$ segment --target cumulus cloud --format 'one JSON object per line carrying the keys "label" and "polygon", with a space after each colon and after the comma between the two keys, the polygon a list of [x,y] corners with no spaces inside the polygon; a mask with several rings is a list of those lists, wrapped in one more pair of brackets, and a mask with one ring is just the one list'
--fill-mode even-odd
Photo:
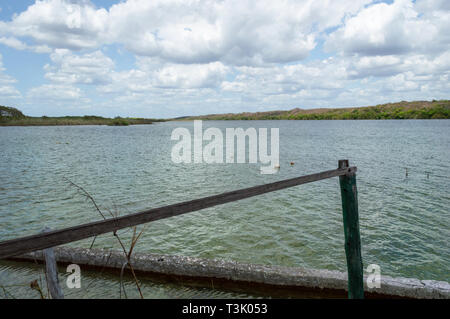
{"label": "cumulus cloud", "polygon": [[[180,1],[176,0],[132,0],[122,1],[107,8],[98,8],[89,1],[43,0],[12,16],[11,21],[0,21],[0,44],[19,50],[48,53],[50,60],[44,67],[44,83],[39,83],[25,95],[29,100],[58,105],[79,105],[93,101],[102,107],[144,107],[156,110],[163,116],[300,107],[354,106],[408,99],[448,98],[450,69],[450,3],[446,0],[397,0],[384,2],[368,0],[304,0],[300,1],[232,0],[215,1],[209,0]],[[18,94],[15,85],[0,69],[0,87],[5,93]],[[135,63],[121,64],[120,57],[114,50],[125,50]]]}
{"label": "cumulus cloud", "polygon": [[156,88],[188,89],[197,88],[211,88],[219,86],[226,75],[228,68],[220,62],[214,62],[206,64],[171,64],[156,62],[147,58],[139,59],[138,68],[124,71],[116,71],[114,62],[101,51],[83,54],[75,54],[66,49],[57,49],[50,56],[52,63],[44,66],[45,78],[56,84],[63,85],[71,85],[88,84],[97,86],[99,92],[108,93],[119,92],[125,89],[135,92],[144,91]]}
{"label": "cumulus cloud", "polygon": [[156,87],[169,88],[196,88],[215,87],[219,85],[225,77],[227,69],[221,62],[214,62],[213,63],[198,65],[192,64],[184,65],[176,64],[164,66],[164,67],[157,71],[154,78]]}
{"label": "cumulus cloud", "polygon": [[64,101],[77,100],[82,97],[82,93],[80,89],[69,85],[50,84],[46,84],[41,86],[33,88],[28,92],[28,97],[38,100],[53,101]]}
{"label": "cumulus cloud", "polygon": [[334,91],[342,87],[347,77],[346,70],[331,58],[320,61],[316,61],[304,64],[284,65],[268,67],[239,67],[235,70],[239,72],[234,81],[227,81],[222,84],[222,89],[226,91],[250,93],[256,97],[260,98],[271,95],[286,95],[285,98],[290,96],[292,101],[301,96],[305,96],[306,91],[320,90],[324,91]]}
{"label": "cumulus cloud", "polygon": [[425,5],[423,0],[416,4],[411,0],[395,0],[392,4],[380,3],[372,5],[362,10],[356,15],[347,19],[342,27],[329,35],[325,46],[330,50],[352,55],[356,54],[369,56],[405,54],[411,52],[431,52],[448,50],[449,46],[450,10],[440,1],[438,6],[429,7]]}
{"label": "cumulus cloud", "polygon": [[360,79],[365,78],[371,76],[381,77],[385,76],[389,76],[397,74],[401,72],[407,68],[403,61],[400,57],[393,55],[386,56],[367,56],[352,58],[347,59],[346,69],[348,73],[349,78],[356,79]]}
{"label": "cumulus cloud", "polygon": [[[113,5],[109,10],[94,7],[89,1],[44,0],[35,3],[25,11],[13,17],[11,22],[0,22],[0,33],[29,38],[39,44],[44,44],[53,48],[74,50],[95,49],[106,43],[120,43],[137,55],[157,57],[173,63],[207,63],[220,61],[229,64],[243,65],[250,64],[279,63],[302,60],[315,48],[317,35],[326,29],[340,24],[341,19],[344,15],[356,12],[370,0],[360,0],[348,2],[321,0],[289,1],[242,1],[232,0],[220,1],[130,0]],[[323,10],[325,4],[329,7]]]}
{"label": "cumulus cloud", "polygon": [[110,74],[114,67],[114,62],[100,51],[96,51],[88,54],[80,55],[73,54],[69,51],[65,49],[56,49],[50,56],[51,60],[54,64],[48,64],[43,67],[46,71],[45,77],[50,80],[62,84],[94,84],[96,85],[105,84],[111,81]]}
{"label": "cumulus cloud", "polygon": [[0,85],[0,97],[2,97],[4,99],[16,99],[21,97],[21,95],[19,91],[15,88],[13,86],[7,85]]}
{"label": "cumulus cloud", "polygon": [[37,53],[50,53],[51,49],[46,45],[37,45],[31,46],[25,43],[14,37],[0,37],[0,43],[17,50],[28,50],[33,51]]}
{"label": "cumulus cloud", "polygon": [[[258,65],[266,63],[279,63],[302,60],[315,48],[317,35],[325,29],[339,25],[342,17],[346,14],[357,12],[368,0],[360,0],[348,2],[320,0],[288,1],[238,1],[234,0],[218,1],[154,1],[137,0],[123,2],[112,6],[109,11],[109,32],[116,41],[124,43],[127,48],[137,54],[147,56],[156,56],[175,63],[207,63],[217,61],[235,65]],[[323,10],[325,3],[329,8]]]}
{"label": "cumulus cloud", "polygon": [[28,7],[26,11],[13,16],[12,21],[8,22],[0,22],[0,34],[11,34],[16,37],[24,37],[33,39],[38,44],[47,45],[53,48],[65,48],[75,50],[95,48],[101,43],[101,37],[106,24],[108,15],[105,9],[97,9],[88,1],[80,1],[76,3],[72,1],[58,0],[46,0],[39,1]]}

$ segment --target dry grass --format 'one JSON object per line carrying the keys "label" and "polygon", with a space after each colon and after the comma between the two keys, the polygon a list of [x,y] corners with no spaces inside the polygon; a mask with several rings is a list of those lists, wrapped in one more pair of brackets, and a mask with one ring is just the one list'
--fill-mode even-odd
{"label": "dry grass", "polygon": [[[141,298],[144,299],[144,297],[141,290],[141,286],[136,274],[132,265],[131,259],[133,251],[137,243],[144,231],[145,227],[137,234],[137,227],[135,226],[131,228],[133,232],[129,249],[126,248],[122,240],[115,230],[112,235],[117,239],[127,260],[124,264],[121,271],[120,282],[120,298],[122,295],[122,288],[126,299],[127,296],[123,282],[123,275],[124,269],[127,265],[130,270],[134,280],[136,287]],[[79,190],[81,195],[83,196],[93,204],[96,210],[101,216],[105,221],[106,219],[105,215],[97,204],[94,198],[84,188],[65,178],[70,184]],[[112,218],[118,218],[118,211],[113,212],[107,209],[107,211]],[[90,248],[92,248],[96,238],[95,236],[91,244]]]}

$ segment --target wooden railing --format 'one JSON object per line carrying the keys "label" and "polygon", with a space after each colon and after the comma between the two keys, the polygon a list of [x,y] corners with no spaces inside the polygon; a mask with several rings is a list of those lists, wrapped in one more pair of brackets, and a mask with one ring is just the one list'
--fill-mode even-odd
{"label": "wooden railing", "polygon": [[68,243],[133,226],[171,217],[247,198],[287,188],[339,176],[342,202],[345,244],[348,274],[348,298],[363,298],[364,294],[363,285],[363,272],[360,241],[356,180],[357,167],[349,167],[348,160],[340,160],[336,169],[262,185],[229,192],[144,211],[116,218],[112,218],[80,225],[0,242],[0,259],[11,257]]}

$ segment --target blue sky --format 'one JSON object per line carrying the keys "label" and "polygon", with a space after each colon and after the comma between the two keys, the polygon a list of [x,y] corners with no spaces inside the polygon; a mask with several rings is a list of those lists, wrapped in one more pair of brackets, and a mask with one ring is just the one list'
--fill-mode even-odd
{"label": "blue sky", "polygon": [[213,1],[132,0],[122,1],[56,0],[32,1],[0,1],[0,105],[13,106],[32,116],[83,115],[165,117],[202,114],[302,108],[360,106],[405,100],[448,99],[450,90],[450,0],[403,0],[387,1],[355,0],[251,1],[235,0]]}

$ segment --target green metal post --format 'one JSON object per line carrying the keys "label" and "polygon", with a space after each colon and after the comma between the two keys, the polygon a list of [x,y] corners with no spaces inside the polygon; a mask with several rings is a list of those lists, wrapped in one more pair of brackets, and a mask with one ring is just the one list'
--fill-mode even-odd
{"label": "green metal post", "polygon": [[[346,175],[340,176],[340,184],[342,203],[345,240],[345,247],[348,275],[348,295],[349,299],[364,299],[363,267],[361,253],[361,249],[359,225],[358,206],[356,182],[356,174],[353,172]],[[339,160],[339,168],[346,168],[350,166],[348,160]]]}

